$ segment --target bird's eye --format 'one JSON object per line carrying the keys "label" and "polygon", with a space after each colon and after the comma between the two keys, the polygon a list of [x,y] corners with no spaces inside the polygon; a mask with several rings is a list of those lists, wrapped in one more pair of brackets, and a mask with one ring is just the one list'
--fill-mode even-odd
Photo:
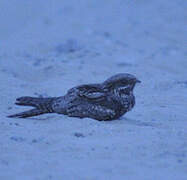
{"label": "bird's eye", "polygon": [[120,92],[120,94],[123,94],[127,91],[125,89],[121,89]]}

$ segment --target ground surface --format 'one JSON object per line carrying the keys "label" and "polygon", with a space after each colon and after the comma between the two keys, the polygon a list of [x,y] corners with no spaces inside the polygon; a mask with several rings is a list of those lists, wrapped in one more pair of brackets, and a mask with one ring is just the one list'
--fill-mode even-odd
{"label": "ground surface", "polygon": [[[126,1],[116,0],[90,1],[82,0],[78,1],[72,0],[64,1],[58,0],[54,1],[46,0],[45,2],[41,0],[35,1],[16,0],[10,1],[0,0],[0,110],[0,180],[58,180],[62,179],[73,180],[101,180],[105,179],[114,180],[187,180],[187,49],[187,38],[186,25],[187,13],[186,9],[187,0],[158,0]],[[35,96],[57,96],[62,95],[70,88],[81,83],[98,83],[119,72],[128,72],[137,76],[143,82],[135,88],[136,104],[134,109],[119,120],[108,122],[99,122],[88,118],[84,119],[71,118],[61,115],[50,114],[28,119],[12,119],[6,118],[7,115],[27,109],[13,105],[16,98],[24,95]]]}

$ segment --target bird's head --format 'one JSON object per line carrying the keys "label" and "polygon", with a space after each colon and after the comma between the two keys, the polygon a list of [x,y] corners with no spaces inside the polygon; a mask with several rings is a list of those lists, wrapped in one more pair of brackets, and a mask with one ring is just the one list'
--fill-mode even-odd
{"label": "bird's head", "polygon": [[111,77],[105,81],[103,83],[103,88],[109,91],[114,91],[112,92],[117,91],[120,95],[123,94],[128,94],[133,91],[134,87],[135,87],[136,83],[140,83],[141,81],[139,80],[133,75],[126,73],[122,73],[115,75]]}

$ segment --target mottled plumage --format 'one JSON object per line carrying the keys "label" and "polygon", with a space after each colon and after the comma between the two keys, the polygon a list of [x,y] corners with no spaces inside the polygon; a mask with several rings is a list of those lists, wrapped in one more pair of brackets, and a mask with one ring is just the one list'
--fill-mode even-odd
{"label": "mottled plumage", "polygon": [[124,114],[132,109],[135,104],[135,98],[133,94],[133,90],[136,83],[141,81],[136,79],[136,77],[130,74],[125,73],[121,73],[113,76],[100,84],[91,84],[81,85],[73,88],[68,91],[66,95],[58,97],[45,98],[29,97],[21,97],[17,99],[16,104],[26,106],[33,106],[34,109],[13,115],[7,117],[15,117],[24,118],[38,115],[48,113],[55,113],[67,115],[71,117],[76,117],[83,118],[87,117],[92,118],[98,120],[110,120],[117,119]]}

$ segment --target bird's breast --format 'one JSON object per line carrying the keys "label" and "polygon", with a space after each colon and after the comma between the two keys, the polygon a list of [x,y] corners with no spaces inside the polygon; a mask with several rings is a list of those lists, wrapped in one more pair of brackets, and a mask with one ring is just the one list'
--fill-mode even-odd
{"label": "bird's breast", "polygon": [[122,106],[122,111],[126,112],[129,111],[134,107],[135,103],[135,98],[133,94],[131,92],[129,95],[125,94],[122,94],[118,96],[118,98],[120,102],[120,103]]}

